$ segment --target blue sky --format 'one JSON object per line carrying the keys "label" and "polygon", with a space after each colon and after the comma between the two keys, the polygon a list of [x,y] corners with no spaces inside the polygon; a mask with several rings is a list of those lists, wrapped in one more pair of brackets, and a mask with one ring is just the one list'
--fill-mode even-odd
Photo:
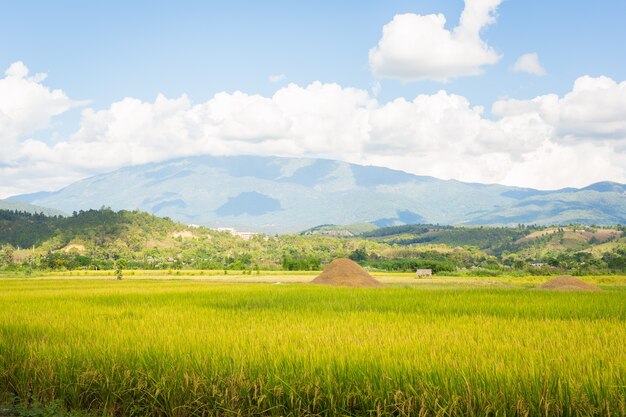
{"label": "blue sky", "polygon": [[[495,102],[511,99],[526,100],[549,94],[566,97],[579,77],[607,77],[619,85],[626,77],[626,55],[622,52],[626,31],[626,2],[621,0],[583,1],[493,0],[493,21],[481,26],[479,42],[498,57],[497,62],[479,65],[481,74],[451,76],[445,83],[432,75],[416,81],[392,75],[396,69],[374,70],[367,54],[381,42],[383,27],[406,13],[422,16],[439,13],[446,17],[445,29],[453,32],[467,3],[461,0],[417,1],[241,1],[134,1],[130,2],[30,1],[4,1],[0,18],[0,71],[20,61],[33,73],[47,73],[47,79],[35,82],[52,91],[59,88],[69,100],[61,112],[50,113],[48,124],[3,139],[14,144],[36,139],[51,148],[65,142],[53,152],[71,152],[71,144],[92,140],[78,134],[81,126],[88,124],[84,111],[112,111],[113,104],[130,98],[153,104],[159,93],[172,100],[185,95],[189,107],[209,102],[220,92],[231,94],[236,91],[268,98],[291,83],[304,89],[316,81],[366,91],[379,108],[402,97],[410,102],[418,95],[436,96],[438,91],[465,98],[468,112],[475,105],[484,107],[480,124],[517,115],[520,109],[492,114],[491,109]],[[315,147],[302,146],[308,139],[302,139],[289,154],[349,159],[354,154],[353,162],[381,164],[418,173],[457,179],[547,188],[582,184],[603,178],[621,181],[626,177],[619,158],[610,168],[597,174],[604,177],[584,176],[551,182],[542,182],[542,173],[530,167],[504,172],[510,164],[536,159],[527,149],[511,151],[500,144],[480,152],[501,164],[491,172],[475,172],[469,167],[457,172],[428,167],[418,159],[428,153],[429,141],[413,141],[420,128],[400,134],[397,156],[370,152],[363,143],[376,141],[376,137],[345,139],[359,144],[356,151],[321,152]],[[623,154],[621,127],[607,135],[619,136],[619,141],[604,142],[606,134],[587,127],[558,126],[542,113],[540,117],[556,132],[570,132],[550,141],[577,154],[589,154],[592,145],[603,152]],[[62,167],[66,174],[44,185],[50,189],[86,175],[118,167],[114,163],[91,169],[67,163]],[[64,157],[60,154],[51,159],[40,159],[21,146],[21,159],[5,157],[0,166],[46,165],[50,169]],[[16,177],[14,171],[0,171],[0,179],[23,184],[0,189],[0,195],[31,190],[38,184],[36,178]],[[546,75],[512,71],[517,59],[525,53],[535,53]],[[203,149],[219,149],[220,153],[257,152],[256,148],[241,146],[229,147],[220,143]],[[119,163],[139,163],[164,157],[140,151],[136,156]],[[423,147],[411,161],[406,154],[407,143]],[[477,140],[483,144],[494,140],[478,132]],[[257,151],[263,153],[282,148],[269,146]],[[284,75],[279,82],[270,82],[272,76]],[[415,117],[431,117],[416,109]],[[434,133],[441,141],[447,140],[441,132]],[[439,159],[446,151],[440,148],[436,154]],[[593,124],[609,116],[600,114]],[[458,164],[453,158],[447,162],[453,167]],[[542,146],[555,152],[545,140]],[[199,141],[214,140],[205,135]],[[361,101],[356,107],[370,106]],[[505,141],[518,142],[514,136]]]}
{"label": "blue sky", "polygon": [[[270,95],[278,86],[267,81],[270,74],[286,74],[285,81],[304,85],[317,80],[368,89],[374,79],[368,66],[367,52],[380,38],[382,26],[399,13],[442,13],[448,17],[448,26],[457,24],[464,1],[295,1],[242,1],[214,2],[116,1],[98,2],[48,1],[5,1],[0,20],[0,38],[5,40],[0,51],[0,62],[3,68],[20,59],[34,70],[49,73],[49,84],[60,86],[72,97],[92,100],[98,108],[127,96],[151,100],[159,93],[174,97],[186,92],[194,101],[206,100],[219,91],[240,91]],[[381,98],[412,97],[419,93],[432,93],[441,88],[466,96],[474,103],[486,105],[503,96],[528,98],[549,92],[565,93],[580,74],[603,75],[622,80],[626,78],[626,54],[621,52],[626,34],[626,1],[606,0],[593,3],[580,1],[505,0],[498,9],[498,22],[484,30],[484,37],[503,57],[501,62],[485,71],[485,77],[456,79],[445,85],[429,82],[405,83],[388,79],[382,82]],[[549,74],[543,78],[511,73],[509,68],[519,56],[528,51],[536,51]]]}

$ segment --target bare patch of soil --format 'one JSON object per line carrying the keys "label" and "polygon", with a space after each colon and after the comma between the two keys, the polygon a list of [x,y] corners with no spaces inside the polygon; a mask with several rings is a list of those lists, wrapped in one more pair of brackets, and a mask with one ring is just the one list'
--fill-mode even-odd
{"label": "bare patch of soil", "polygon": [[63,252],[68,253],[72,251],[76,251],[80,253],[86,252],[85,251],[86,249],[84,245],[80,244],[70,243],[72,244],[69,244],[62,249]]}

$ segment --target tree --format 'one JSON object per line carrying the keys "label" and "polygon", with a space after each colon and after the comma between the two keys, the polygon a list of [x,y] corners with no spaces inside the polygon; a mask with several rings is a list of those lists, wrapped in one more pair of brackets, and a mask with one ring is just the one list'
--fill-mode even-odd
{"label": "tree", "polygon": [[121,258],[115,261],[115,273],[118,280],[122,280],[123,276],[123,271],[127,266],[127,261]]}
{"label": "tree", "polygon": [[13,248],[9,245],[7,245],[1,248],[0,251],[0,266],[7,266],[11,265],[14,261],[14,252]]}
{"label": "tree", "polygon": [[350,259],[356,262],[363,261],[367,260],[368,256],[368,254],[365,248],[356,248],[349,256]]}

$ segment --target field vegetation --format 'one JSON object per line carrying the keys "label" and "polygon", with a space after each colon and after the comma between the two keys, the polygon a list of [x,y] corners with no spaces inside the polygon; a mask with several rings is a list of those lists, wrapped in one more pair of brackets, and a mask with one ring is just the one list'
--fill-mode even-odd
{"label": "field vegetation", "polygon": [[0,279],[0,390],[16,410],[31,403],[105,416],[294,415],[436,415],[445,416],[522,415],[535,416],[620,415],[626,414],[626,311],[624,278],[614,277],[601,293],[541,292],[518,286],[465,287],[453,286],[435,291],[425,287],[403,285],[378,289],[345,289],[303,285],[215,284],[185,280],[116,280],[112,276],[107,279]]}

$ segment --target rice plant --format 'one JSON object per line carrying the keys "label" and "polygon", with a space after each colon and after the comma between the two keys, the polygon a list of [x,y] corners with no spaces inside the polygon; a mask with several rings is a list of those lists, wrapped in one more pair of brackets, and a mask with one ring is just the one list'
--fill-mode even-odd
{"label": "rice plant", "polygon": [[416,288],[348,289],[302,285],[224,284],[179,281],[49,280],[30,281],[5,279],[0,281],[0,391],[23,401],[34,400],[108,416],[316,415],[479,416],[533,416],[626,415],[626,290],[614,286],[598,293],[541,292],[524,289],[455,289],[429,290]]}

